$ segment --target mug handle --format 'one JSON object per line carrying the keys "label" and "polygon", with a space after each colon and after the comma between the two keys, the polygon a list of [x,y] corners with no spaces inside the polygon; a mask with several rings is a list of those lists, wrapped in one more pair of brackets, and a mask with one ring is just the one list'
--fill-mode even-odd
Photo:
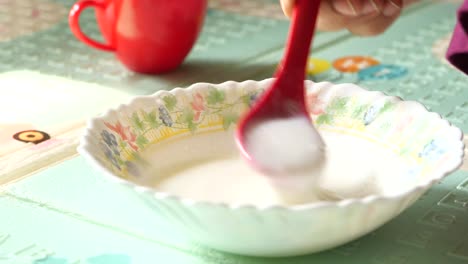
{"label": "mug handle", "polygon": [[69,13],[69,22],[72,33],[81,41],[90,46],[101,50],[108,51],[115,51],[115,48],[110,44],[101,43],[90,38],[84,34],[79,25],[79,18],[82,11],[86,8],[91,7],[103,9],[107,8],[107,4],[100,0],[80,0],[74,4]]}

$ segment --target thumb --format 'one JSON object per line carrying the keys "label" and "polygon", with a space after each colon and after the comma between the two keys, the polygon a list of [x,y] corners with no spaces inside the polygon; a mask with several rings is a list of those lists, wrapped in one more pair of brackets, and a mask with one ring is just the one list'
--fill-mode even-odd
{"label": "thumb", "polygon": [[280,0],[281,6],[284,13],[287,17],[290,17],[292,15],[292,11],[294,3],[294,0]]}

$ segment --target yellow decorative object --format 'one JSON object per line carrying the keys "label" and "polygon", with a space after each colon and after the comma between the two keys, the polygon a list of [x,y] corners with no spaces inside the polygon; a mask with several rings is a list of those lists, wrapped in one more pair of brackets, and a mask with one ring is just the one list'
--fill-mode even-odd
{"label": "yellow decorative object", "polygon": [[323,73],[327,71],[331,68],[331,63],[328,61],[323,59],[313,58],[309,58],[307,66],[307,74],[311,75],[315,75]]}

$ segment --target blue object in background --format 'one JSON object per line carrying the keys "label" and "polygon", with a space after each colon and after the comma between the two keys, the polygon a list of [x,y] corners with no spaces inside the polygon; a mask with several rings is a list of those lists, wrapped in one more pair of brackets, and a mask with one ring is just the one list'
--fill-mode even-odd
{"label": "blue object in background", "polygon": [[373,66],[363,69],[358,72],[358,76],[359,80],[364,81],[369,80],[373,81],[378,80],[389,80],[399,78],[407,74],[408,72],[407,68],[398,65],[388,64],[381,64]]}

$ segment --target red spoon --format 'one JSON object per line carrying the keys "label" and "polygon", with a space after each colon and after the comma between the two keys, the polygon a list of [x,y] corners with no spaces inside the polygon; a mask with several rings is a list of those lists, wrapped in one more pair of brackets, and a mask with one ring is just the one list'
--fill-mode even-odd
{"label": "red spoon", "polygon": [[[292,172],[292,170],[299,170],[317,161],[317,157],[311,157],[323,149],[323,142],[310,120],[305,101],[305,91],[304,82],[307,62],[310,48],[315,29],[315,25],[320,4],[320,0],[296,0],[292,18],[291,27],[283,60],[276,73],[276,78],[273,84],[255,104],[239,123],[236,133],[236,140],[242,154],[251,165],[262,171],[271,173]],[[265,124],[280,120],[287,122],[287,120],[306,120],[301,123],[303,129],[293,129],[299,126],[286,126],[268,125],[255,132],[255,128]],[[264,134],[259,138],[258,133]]]}

